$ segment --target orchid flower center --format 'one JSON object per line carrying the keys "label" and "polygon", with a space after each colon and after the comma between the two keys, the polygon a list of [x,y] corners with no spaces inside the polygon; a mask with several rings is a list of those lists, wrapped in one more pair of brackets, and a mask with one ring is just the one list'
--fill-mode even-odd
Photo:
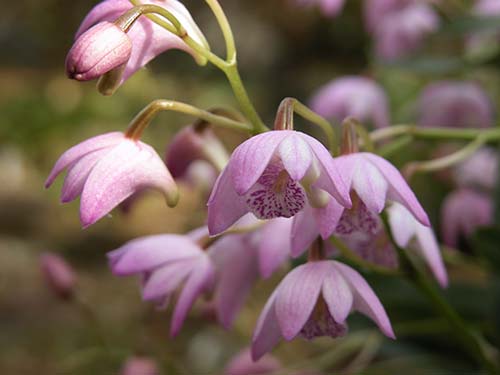
{"label": "orchid flower center", "polygon": [[292,180],[279,159],[275,159],[270,162],[259,179],[245,195],[247,205],[252,213],[260,219],[269,219],[279,217],[292,217],[304,208],[306,200],[306,195],[301,185],[296,181]]}
{"label": "orchid flower center", "polygon": [[320,296],[310,317],[300,332],[300,335],[304,338],[308,340],[323,336],[328,336],[334,338],[342,336],[347,333],[347,325],[336,322],[329,312],[325,301],[322,296]]}

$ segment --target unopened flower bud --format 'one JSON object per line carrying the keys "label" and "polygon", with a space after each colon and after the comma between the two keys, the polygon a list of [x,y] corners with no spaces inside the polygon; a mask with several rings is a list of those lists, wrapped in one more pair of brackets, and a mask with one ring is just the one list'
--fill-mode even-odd
{"label": "unopened flower bud", "polygon": [[66,70],[68,77],[80,81],[86,81],[94,79],[125,63],[129,60],[132,49],[132,43],[129,37],[121,28],[110,22],[102,22],[97,24],[78,37],[68,54],[66,60]]}
{"label": "unopened flower bud", "polygon": [[76,283],[76,276],[71,266],[60,256],[52,253],[45,253],[40,256],[40,266],[48,286],[59,298],[66,300],[72,297]]}

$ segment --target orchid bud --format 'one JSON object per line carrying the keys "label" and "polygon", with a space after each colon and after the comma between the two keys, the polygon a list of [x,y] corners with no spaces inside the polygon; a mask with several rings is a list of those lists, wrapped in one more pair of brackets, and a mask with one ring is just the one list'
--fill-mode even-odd
{"label": "orchid bud", "polygon": [[40,256],[40,266],[47,284],[52,291],[60,298],[64,300],[68,300],[72,297],[76,283],[76,276],[71,266],[61,257],[53,253],[45,253]]}
{"label": "orchid bud", "polygon": [[131,56],[132,46],[132,42],[126,33],[118,26],[110,22],[102,22],[97,24],[78,37],[68,54],[66,60],[66,70],[68,77],[80,81],[88,81],[96,78],[127,62]]}

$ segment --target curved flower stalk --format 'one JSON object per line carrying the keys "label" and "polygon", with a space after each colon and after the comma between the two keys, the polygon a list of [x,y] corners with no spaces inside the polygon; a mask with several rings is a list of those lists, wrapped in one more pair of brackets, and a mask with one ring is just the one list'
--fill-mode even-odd
{"label": "curved flower stalk", "polygon": [[[349,236],[354,232],[369,232],[373,237],[380,232],[380,225],[378,217],[389,201],[398,202],[405,206],[420,223],[426,226],[430,225],[427,215],[401,174],[393,165],[386,160],[374,154],[368,153],[352,153],[334,159],[335,168],[339,171],[347,185],[348,191],[355,197],[352,208],[348,209],[337,203],[334,199],[330,199],[328,205],[324,207],[309,207],[298,214],[294,220],[292,231],[292,256],[298,256],[303,253],[319,234],[325,240],[334,233]],[[369,242],[374,238],[370,237]]]}
{"label": "curved flower stalk", "polygon": [[208,254],[201,249],[199,245],[188,236],[169,234],[164,235],[155,235],[132,240],[118,249],[108,253],[111,271],[118,276],[140,275],[142,279],[142,295],[144,300],[154,302],[161,307],[166,307],[173,293],[184,283],[183,289],[179,296],[173,315],[170,332],[172,337],[178,334],[189,310],[199,296],[213,288],[215,277],[215,268]]}
{"label": "curved flower stalk", "polygon": [[472,82],[450,81],[443,81],[429,84],[421,93],[418,106],[419,114],[418,124],[422,126],[442,126],[466,128],[471,127],[482,128],[492,126],[494,120],[493,107],[492,103],[488,96],[480,86]]}
{"label": "curved flower stalk", "polygon": [[463,188],[453,192],[445,198],[441,210],[441,223],[443,242],[447,245],[458,249],[461,239],[470,237],[479,227],[491,225],[493,221],[493,204],[492,200],[489,196],[467,188]]}
{"label": "curved flower stalk", "polygon": [[140,141],[129,138],[122,132],[111,132],[91,138],[71,148],[62,154],[54,166],[45,183],[46,189],[50,186],[58,175],[67,169],[67,173],[62,190],[61,199],[63,203],[69,202],[81,195],[80,214],[80,219],[84,228],[90,226],[107,214],[115,207],[132,195],[147,188],[159,190],[164,194],[168,205],[172,207],[176,205],[179,198],[177,186],[165,165],[154,149],[150,146]]}
{"label": "curved flower stalk", "polygon": [[308,202],[315,206],[326,205],[327,192],[347,208],[351,205],[350,198],[342,177],[333,163],[329,152],[315,139],[303,133],[290,130],[268,131],[253,137],[237,147],[216,183],[208,203],[208,225],[211,236],[224,231],[247,212],[251,212],[259,219],[269,219],[279,217],[292,217],[303,209]]}
{"label": "curved flower stalk", "polygon": [[401,58],[405,56],[419,48],[425,36],[437,30],[440,22],[438,16],[431,6],[424,1],[410,0],[370,0],[365,2],[366,5],[365,12],[366,21],[368,30],[374,33],[376,54],[380,57],[387,60],[393,60]]}
{"label": "curved flower stalk", "polygon": [[345,0],[295,0],[296,4],[300,6],[306,6],[310,7],[314,6],[318,6],[323,14],[329,17],[333,17],[337,15],[341,12],[345,2]]}
{"label": "curved flower stalk", "polygon": [[[179,37],[145,17],[141,16],[130,28],[126,33],[122,31],[121,41],[125,36],[129,42],[122,41],[123,46],[127,45],[128,56],[120,49],[112,49],[113,45],[106,45],[107,39],[95,40],[98,35],[95,30],[104,27],[110,28],[111,23],[134,6],[127,0],[105,0],[95,6],[88,14],[82,22],[75,36],[75,43],[67,58],[67,71],[69,76],[78,80],[90,80],[108,72],[120,64],[110,64],[109,61],[119,61],[124,68],[118,83],[119,86],[134,73],[158,55],[170,49],[180,49],[192,55],[195,59],[199,58],[198,54]],[[157,5],[166,9],[176,17],[189,36],[200,45],[208,49],[208,43],[188,11],[181,2],[174,0],[147,0],[142,3]],[[95,60],[102,55],[100,64],[95,64],[91,75],[86,72],[86,67]],[[100,55],[96,53],[103,50],[108,53]],[[88,40],[92,36],[93,44]],[[166,18],[164,22],[169,22]]]}
{"label": "curved flower stalk", "polygon": [[332,118],[339,122],[339,123],[348,117],[353,117],[364,123],[372,124],[378,128],[389,126],[389,114],[388,101],[385,93],[381,86],[371,79],[359,76],[346,76],[334,80],[319,88],[313,96],[310,102],[311,108],[320,115],[326,118]]}
{"label": "curved flower stalk", "polygon": [[453,169],[453,173],[454,179],[459,187],[478,188],[485,191],[492,191],[496,184],[498,172],[498,157],[497,153],[493,148],[483,147],[474,153],[472,156],[461,163]]}
{"label": "curved flower stalk", "polygon": [[351,268],[339,262],[326,260],[309,262],[293,269],[282,281],[275,290],[267,302],[260,316],[255,329],[252,344],[252,358],[257,360],[272,349],[283,338],[289,342],[298,336],[309,339],[321,336],[339,337],[345,334],[347,330],[346,318],[352,310],[358,311],[374,320],[384,334],[391,338],[395,337],[388,317],[381,303],[373,291],[360,274]]}

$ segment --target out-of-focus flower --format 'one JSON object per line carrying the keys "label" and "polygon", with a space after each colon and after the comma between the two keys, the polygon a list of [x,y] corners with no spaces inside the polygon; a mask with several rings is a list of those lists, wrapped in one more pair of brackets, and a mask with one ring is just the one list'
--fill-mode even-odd
{"label": "out-of-focus flower", "polygon": [[72,47],[67,56],[66,61],[66,71],[69,77],[81,81],[91,80],[98,77],[111,70],[125,63],[129,60],[132,49],[132,44],[130,39],[122,29],[114,24],[109,22],[102,22],[92,27],[82,34]]}
{"label": "out-of-focus flower", "polygon": [[439,283],[443,288],[447,286],[448,282],[447,272],[446,272],[437,241],[431,228],[423,225],[417,221],[405,207],[397,203],[393,203],[387,210],[389,224],[396,243],[400,248],[415,250],[426,262]]}
{"label": "out-of-focus flower", "polygon": [[394,335],[390,322],[382,305],[374,292],[358,272],[338,261],[314,261],[294,268],[282,281],[273,293],[266,304],[258,320],[254,333],[252,345],[252,358],[257,360],[272,349],[282,338],[289,341],[299,336],[309,339],[321,336],[339,337],[345,334],[347,330],[346,319],[352,309],[360,312],[373,319],[385,335],[394,339]]}
{"label": "out-of-focus flower", "polygon": [[121,370],[120,375],[159,375],[160,373],[158,366],[154,360],[150,358],[141,356],[132,356],[125,362]]}
{"label": "out-of-focus flower", "polygon": [[339,122],[343,121],[346,117],[351,116],[362,122],[370,123],[379,128],[384,127],[389,125],[389,112],[387,98],[382,88],[375,82],[368,78],[353,76],[347,76],[335,80],[320,88],[314,95],[310,105],[313,110],[322,116],[328,118],[333,118]]}
{"label": "out-of-focus flower", "polygon": [[172,140],[166,152],[166,164],[171,173],[174,178],[185,178],[189,168],[194,161],[199,160],[207,161],[216,167],[222,169],[227,163],[229,156],[224,146],[210,128],[197,129],[192,125],[181,130]]}
{"label": "out-of-focus flower", "polygon": [[398,202],[405,206],[419,222],[426,226],[430,225],[428,217],[415,195],[398,170],[388,161],[374,154],[368,153],[353,153],[338,157],[334,161],[335,166],[342,176],[347,185],[349,192],[354,192],[357,198],[353,202],[352,208],[348,209],[338,204],[335,200],[331,199],[326,207],[308,207],[295,217],[292,232],[292,255],[299,256],[314,240],[319,234],[325,239],[338,230],[339,234],[350,235],[353,231],[362,230],[378,233],[377,215],[383,210],[388,201]]}
{"label": "out-of-focus flower", "polygon": [[108,213],[115,207],[133,194],[146,188],[152,188],[160,190],[164,195],[169,206],[175,206],[178,200],[178,189],[173,179],[162,160],[152,147],[142,142],[127,137],[123,132],[112,132],[91,138],[71,148],[62,154],[56,163],[46,181],[45,188],[49,187],[55,179],[64,169],[68,169],[62,190],[61,199],[63,203],[70,202],[81,194],[80,217],[83,227],[87,227],[94,223]]}
{"label": "out-of-focus flower", "polygon": [[485,147],[478,150],[469,158],[464,161],[454,168],[453,173],[455,180],[460,187],[467,187],[480,188],[487,191],[491,191],[496,185],[498,173],[498,157],[497,152],[493,149]]}
{"label": "out-of-focus flower", "polygon": [[[170,49],[179,49],[191,54],[196,58],[196,53],[179,37],[173,34],[151,21],[146,16],[141,16],[126,33],[132,45],[129,58],[121,62],[126,64],[123,74],[119,83],[121,84],[135,72],[158,55]],[[110,52],[103,61],[118,60],[117,56],[122,60],[125,55],[121,47],[117,50],[112,49],[113,44],[106,45],[109,41],[109,37],[102,41],[95,40],[97,32],[87,32],[92,26],[99,25],[93,29],[110,28],[109,24],[134,6],[127,0],[105,0],[96,5],[84,19],[75,36],[76,41],[74,49],[85,52],[78,59],[80,66],[87,66],[106,51]],[[202,33],[183,4],[176,0],[145,0],[143,4],[152,4],[163,7],[173,14],[180,22],[190,37],[203,46],[208,46]],[[95,78],[97,74],[75,74],[71,69],[67,71],[71,77],[80,80],[89,80]],[[99,65],[99,69],[93,69],[91,73],[106,73],[104,63]],[[68,56],[68,61],[75,60],[73,48]],[[66,64],[68,68],[74,66]],[[110,70],[114,67],[109,64]],[[118,38],[110,40],[121,40]],[[110,35],[109,30],[106,35]],[[167,19],[163,20],[168,23]]]}
{"label": "out-of-focus flower", "polygon": [[142,279],[142,295],[144,300],[154,302],[161,307],[166,306],[173,294],[180,286],[184,282],[183,290],[180,294],[173,314],[170,332],[172,336],[177,335],[181,328],[189,310],[199,296],[213,288],[215,276],[215,269],[211,259],[194,240],[187,236],[170,234],[143,237],[133,240],[108,254],[111,269],[114,274],[118,276],[140,275]]}
{"label": "out-of-focus flower", "polygon": [[228,164],[218,179],[208,202],[208,225],[210,234],[214,235],[222,232],[247,212],[251,212],[260,219],[269,219],[279,217],[292,217],[303,209],[307,202],[320,206],[328,203],[324,199],[327,192],[343,205],[350,206],[350,198],[342,177],[337,171],[330,154],[322,144],[312,137],[300,132],[288,130],[274,130],[255,136],[238,146],[232,155]]}
{"label": "out-of-focus flower", "polygon": [[73,295],[76,284],[76,276],[71,266],[59,255],[52,253],[43,253],[40,257],[40,267],[47,283],[51,290],[59,297],[65,300],[70,299]]}
{"label": "out-of-focus flower", "polygon": [[254,375],[272,373],[283,368],[279,360],[269,354],[265,355],[257,361],[253,361],[251,357],[251,353],[250,349],[245,349],[232,358],[225,368],[224,371],[224,375]]}
{"label": "out-of-focus flower", "polygon": [[345,0],[295,0],[299,6],[318,6],[323,14],[326,16],[332,17],[340,13],[344,5]]}
{"label": "out-of-focus flower", "polygon": [[394,60],[405,56],[419,48],[424,38],[430,33],[434,32],[439,26],[439,20],[438,16],[431,6],[424,1],[408,0],[370,0],[365,2],[366,5],[365,14],[368,30],[374,33],[376,55],[387,60]]}
{"label": "out-of-focus flower", "polygon": [[[500,39],[500,30],[497,26],[489,29],[476,31],[467,37],[466,42],[467,49],[473,54],[481,53],[498,43]],[[475,16],[487,18],[490,17],[500,17],[500,2],[496,0],[477,0],[474,5],[472,12]]]}
{"label": "out-of-focus flower", "polygon": [[460,189],[447,196],[443,203],[441,210],[441,224],[443,241],[446,245],[457,248],[461,238],[467,238],[473,234],[478,227],[490,225],[493,220],[493,202],[489,196],[479,193],[469,189]]}
{"label": "out-of-focus flower", "polygon": [[418,106],[419,116],[418,124],[424,126],[474,127],[488,127],[492,125],[493,121],[493,107],[491,102],[486,93],[476,84],[471,82],[449,81],[443,81],[429,84],[421,93]]}

